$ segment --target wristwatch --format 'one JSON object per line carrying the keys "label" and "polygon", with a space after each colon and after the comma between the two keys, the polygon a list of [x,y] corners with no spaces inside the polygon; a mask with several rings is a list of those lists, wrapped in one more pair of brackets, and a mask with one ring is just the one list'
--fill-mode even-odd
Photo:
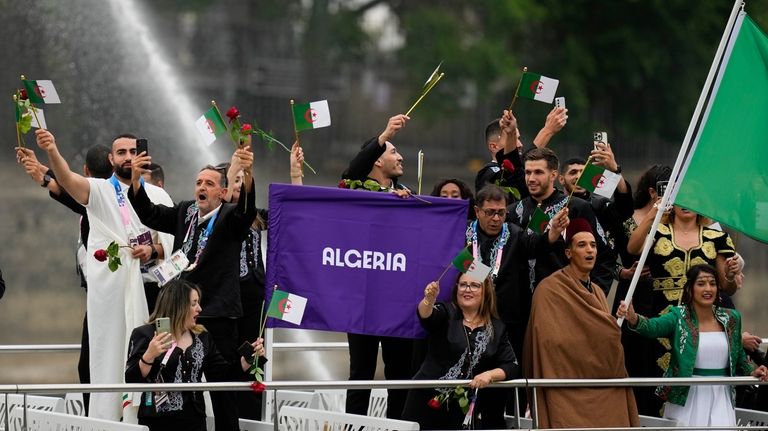
{"label": "wristwatch", "polygon": [[46,173],[43,178],[43,182],[40,187],[47,188],[52,179],[51,175],[48,173]]}
{"label": "wristwatch", "polygon": [[621,165],[617,164],[617,166],[616,170],[612,171],[613,173],[617,174],[621,174],[622,170],[622,169]]}
{"label": "wristwatch", "polygon": [[151,254],[150,258],[153,259],[157,259],[157,258],[159,254],[154,244],[151,244],[150,246],[152,251]]}

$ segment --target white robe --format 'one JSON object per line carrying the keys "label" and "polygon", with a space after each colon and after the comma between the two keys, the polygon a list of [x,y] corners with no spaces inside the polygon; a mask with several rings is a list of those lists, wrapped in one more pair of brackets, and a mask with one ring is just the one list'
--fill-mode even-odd
{"label": "white robe", "polygon": [[[124,383],[124,373],[129,339],[132,329],[146,323],[148,316],[139,260],[131,257],[130,248],[120,248],[119,256],[122,264],[114,273],[109,270],[107,262],[97,262],[92,254],[99,249],[106,249],[110,242],[115,241],[119,245],[128,245],[128,238],[121,214],[113,184],[108,180],[89,178],[90,192],[86,206],[91,228],[88,240],[87,272],[86,277],[88,285],[87,306],[90,355],[89,363],[91,382],[95,384],[107,384]],[[118,421],[123,415],[123,399],[132,401],[132,394],[110,393],[91,394],[88,416],[97,418]],[[155,203],[172,205],[172,201],[164,190],[146,183],[145,188],[150,199]],[[126,196],[126,204],[134,231],[138,233],[144,228]],[[173,235],[158,233],[160,243],[167,252],[173,249]],[[121,183],[123,193],[127,193],[128,186]]]}

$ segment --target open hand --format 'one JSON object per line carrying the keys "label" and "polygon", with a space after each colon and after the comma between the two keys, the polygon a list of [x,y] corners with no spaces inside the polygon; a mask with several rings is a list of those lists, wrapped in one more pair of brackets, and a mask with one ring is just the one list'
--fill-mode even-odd
{"label": "open hand", "polygon": [[45,151],[48,152],[56,150],[56,144],[54,135],[48,131],[44,129],[38,129],[35,131],[36,137],[36,141],[39,147]]}

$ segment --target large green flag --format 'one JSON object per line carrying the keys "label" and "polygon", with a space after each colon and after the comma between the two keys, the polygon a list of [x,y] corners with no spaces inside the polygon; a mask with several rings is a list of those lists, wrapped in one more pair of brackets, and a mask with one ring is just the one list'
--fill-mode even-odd
{"label": "large green flag", "polygon": [[717,78],[709,106],[703,118],[698,137],[681,174],[682,181],[675,200],[676,204],[718,221],[760,241],[768,242],[768,36],[742,11],[735,24],[733,34],[726,50],[721,68],[722,72]]}

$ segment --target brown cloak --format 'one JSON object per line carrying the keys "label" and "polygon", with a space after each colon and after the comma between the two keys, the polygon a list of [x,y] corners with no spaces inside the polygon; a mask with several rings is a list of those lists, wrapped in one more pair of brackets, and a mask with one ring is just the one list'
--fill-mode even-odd
{"label": "brown cloak", "polygon": [[[529,323],[526,331],[523,363],[525,376],[531,378],[582,378],[587,379],[627,377],[620,331],[615,318],[610,314],[605,295],[599,286],[593,283],[591,294],[578,279],[574,270],[567,266],[541,281],[534,293]],[[608,427],[639,426],[639,420],[632,388],[614,388],[537,389],[538,424],[540,428]]]}

